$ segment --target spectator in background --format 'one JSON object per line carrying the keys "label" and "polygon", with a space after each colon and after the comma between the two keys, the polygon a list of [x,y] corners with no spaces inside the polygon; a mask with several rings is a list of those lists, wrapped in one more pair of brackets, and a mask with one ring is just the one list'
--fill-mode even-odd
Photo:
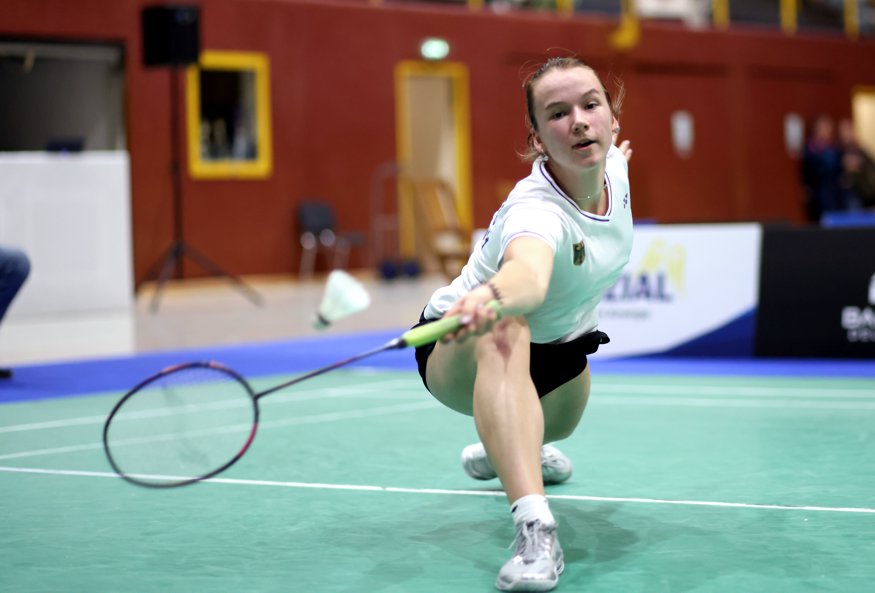
{"label": "spectator in background", "polygon": [[862,208],[867,209],[875,209],[875,161],[872,157],[857,141],[852,120],[844,119],[838,123],[838,133],[839,147],[841,154],[841,171],[840,182],[841,188],[845,195],[846,204],[850,207],[856,209]]}
{"label": "spectator in background", "polygon": [[[0,323],[4,317],[11,303],[18,293],[30,272],[30,262],[25,253],[17,249],[0,245]],[[0,367],[0,379],[12,377],[12,370]]]}
{"label": "spectator in background", "polygon": [[860,34],[867,36],[875,35],[875,0],[861,0],[861,4],[859,14],[859,18]]}
{"label": "spectator in background", "polygon": [[835,142],[835,123],[829,115],[820,115],[814,121],[810,137],[804,148],[801,166],[801,180],[805,190],[805,204],[807,221],[818,224],[824,212],[845,209],[839,184],[841,172],[840,152]]}

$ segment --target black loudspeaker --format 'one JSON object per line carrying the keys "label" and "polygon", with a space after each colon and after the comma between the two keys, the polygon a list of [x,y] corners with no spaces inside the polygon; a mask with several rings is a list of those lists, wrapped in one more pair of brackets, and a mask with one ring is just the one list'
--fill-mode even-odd
{"label": "black loudspeaker", "polygon": [[191,5],[181,6],[159,5],[146,7],[142,11],[142,27],[144,64],[148,66],[181,65],[197,63],[200,51],[200,7]]}

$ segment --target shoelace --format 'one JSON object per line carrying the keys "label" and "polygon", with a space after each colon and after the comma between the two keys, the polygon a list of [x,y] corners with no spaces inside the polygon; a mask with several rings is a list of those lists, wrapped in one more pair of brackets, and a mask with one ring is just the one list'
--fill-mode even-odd
{"label": "shoelace", "polygon": [[561,461],[560,461],[558,456],[554,455],[552,451],[545,452],[542,448],[541,457],[541,464],[550,466],[554,467],[558,467],[562,465]]}
{"label": "shoelace", "polygon": [[[529,564],[534,563],[540,554],[550,555],[550,539],[548,536],[556,529],[553,527],[546,527],[539,521],[526,522],[518,532],[514,541],[510,547],[516,544],[516,556],[520,557],[524,564]],[[544,537],[539,537],[539,532],[543,532]]]}

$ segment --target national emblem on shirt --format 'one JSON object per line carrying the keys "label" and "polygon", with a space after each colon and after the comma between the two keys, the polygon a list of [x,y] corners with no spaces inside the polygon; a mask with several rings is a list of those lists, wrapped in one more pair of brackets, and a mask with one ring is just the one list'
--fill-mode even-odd
{"label": "national emblem on shirt", "polygon": [[586,256],[585,252],[584,243],[585,242],[581,241],[573,245],[573,264],[576,266],[580,266],[584,261]]}

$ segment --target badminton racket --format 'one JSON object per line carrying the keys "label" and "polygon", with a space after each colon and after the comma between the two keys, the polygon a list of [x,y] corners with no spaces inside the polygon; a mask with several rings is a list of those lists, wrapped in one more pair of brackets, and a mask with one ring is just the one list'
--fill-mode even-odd
{"label": "badminton racket", "polygon": [[[234,370],[215,362],[194,362],[169,367],[139,383],[118,401],[108,416],[103,429],[103,445],[109,463],[115,472],[130,483],[149,488],[170,488],[188,485],[213,477],[234,465],[252,445],[259,425],[259,400],[263,397],[312,378],[386,351],[429,344],[460,328],[459,316],[451,316],[412,329],[378,347],[312,371],[257,393],[247,380]],[[496,312],[500,311],[500,304],[495,300],[488,305]]]}

